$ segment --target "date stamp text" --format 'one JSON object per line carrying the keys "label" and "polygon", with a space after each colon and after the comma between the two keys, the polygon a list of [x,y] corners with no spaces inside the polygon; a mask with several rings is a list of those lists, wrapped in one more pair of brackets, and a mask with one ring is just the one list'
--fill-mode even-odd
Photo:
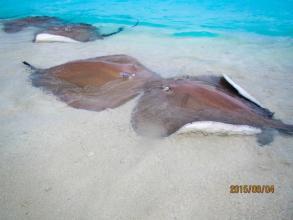
{"label": "date stamp text", "polygon": [[275,192],[275,188],[274,185],[230,185],[230,193],[273,193]]}

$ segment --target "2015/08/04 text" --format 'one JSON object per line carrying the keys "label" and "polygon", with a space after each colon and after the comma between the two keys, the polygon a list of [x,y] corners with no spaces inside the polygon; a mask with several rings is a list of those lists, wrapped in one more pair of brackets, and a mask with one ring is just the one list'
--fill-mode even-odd
{"label": "2015/08/04 text", "polygon": [[274,193],[275,190],[273,189],[275,188],[274,185],[230,185],[230,193]]}

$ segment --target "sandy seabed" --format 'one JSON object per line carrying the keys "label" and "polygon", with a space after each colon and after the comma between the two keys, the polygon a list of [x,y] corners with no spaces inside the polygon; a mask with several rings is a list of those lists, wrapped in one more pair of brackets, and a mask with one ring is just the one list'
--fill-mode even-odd
{"label": "sandy seabed", "polygon": [[[131,127],[130,120],[131,113],[137,98],[118,108],[98,113],[84,110],[74,109],[59,101],[53,96],[31,86],[28,78],[30,73],[20,62],[25,60],[39,67],[45,68],[73,60],[113,54],[127,54],[135,57],[145,65],[163,76],[192,75],[211,73],[226,73],[258,99],[263,105],[276,112],[275,116],[293,124],[293,40],[282,38],[272,38],[240,34],[228,37],[210,38],[174,38],[138,27],[135,31],[122,33],[106,40],[88,43],[66,44],[62,43],[36,44],[31,43],[32,34],[31,30],[12,35],[0,32],[0,195],[0,219],[119,219],[123,220],[150,219],[293,219],[293,138],[277,135],[273,143],[265,147],[259,147],[254,136],[179,135],[157,140],[152,140],[137,136]],[[266,184],[275,185],[275,192],[268,194],[231,194],[229,185]]]}

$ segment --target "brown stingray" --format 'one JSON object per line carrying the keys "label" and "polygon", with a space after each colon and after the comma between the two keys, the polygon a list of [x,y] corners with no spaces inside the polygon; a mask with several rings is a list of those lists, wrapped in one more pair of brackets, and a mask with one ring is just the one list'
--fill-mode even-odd
{"label": "brown stingray", "polygon": [[32,17],[28,17],[11,20],[7,21],[3,23],[3,28],[4,32],[9,33],[13,33],[18,32],[24,29],[25,28],[29,27],[42,28],[40,29],[46,28],[49,26],[53,26],[60,25],[64,23],[64,21],[60,19],[55,17],[43,16],[30,16]]}
{"label": "brown stingray", "polygon": [[87,24],[68,24],[64,25],[61,25],[51,26],[42,31],[38,32],[36,36],[39,34],[43,34],[43,33],[61,36],[67,37],[77,41],[83,42],[92,41],[103,38],[103,34],[100,34],[99,29],[91,25]]}
{"label": "brown stingray", "polygon": [[33,68],[35,72],[31,77],[33,85],[44,89],[51,92],[72,107],[90,110],[99,111],[109,108],[113,108],[117,107],[138,95],[143,89],[146,82],[152,80],[157,79],[160,77],[145,67],[132,57],[124,55],[113,55],[111,56],[107,56],[70,62],[47,69],[38,69],[25,62],[23,62]]}
{"label": "brown stingray", "polygon": [[167,79],[150,82],[146,85],[146,89],[143,96],[139,100],[132,116],[132,124],[136,132],[145,136],[167,136],[175,132],[183,126],[189,123],[200,121],[213,121],[236,125],[246,125],[262,129],[273,128],[284,132],[293,133],[293,125],[287,125],[278,120],[273,119],[271,112],[257,105],[238,94],[236,90],[227,83],[223,77],[212,77],[206,76],[204,77],[186,77],[182,79]]}
{"label": "brown stingray", "polygon": [[[25,62],[24,63],[35,70],[31,77],[33,85],[42,88],[55,94],[58,98],[74,108],[78,108],[96,111],[100,111],[109,108],[114,108],[119,106],[143,92],[132,114],[132,124],[135,131],[139,134],[146,136],[153,136],[160,137],[167,136],[175,132],[185,125],[190,123],[202,121],[212,121],[235,125],[246,125],[262,129],[264,131],[270,131],[276,129],[284,133],[293,134],[293,125],[288,125],[279,120],[273,119],[273,113],[244,97],[222,77],[213,76],[185,77],[177,79],[163,79],[159,76],[142,65],[134,58],[124,55],[107,56],[70,62],[47,69],[38,69]],[[269,135],[258,136],[260,144],[266,144],[272,141],[272,133],[262,132]]]}
{"label": "brown stingray", "polygon": [[[93,41],[98,39],[102,39],[105,37],[111,36],[120,32],[124,30],[122,26],[115,31],[111,33],[101,33],[99,28],[89,24],[81,23],[71,23],[66,21],[59,18],[46,16],[32,16],[30,17],[21,18],[7,21],[3,23],[3,28],[4,32],[9,33],[15,33],[20,31],[28,27],[33,27],[39,29],[35,33],[35,40],[38,34],[45,34],[43,33],[54,35],[66,37],[76,41],[84,42]],[[132,26],[133,27],[137,25],[137,23]]]}

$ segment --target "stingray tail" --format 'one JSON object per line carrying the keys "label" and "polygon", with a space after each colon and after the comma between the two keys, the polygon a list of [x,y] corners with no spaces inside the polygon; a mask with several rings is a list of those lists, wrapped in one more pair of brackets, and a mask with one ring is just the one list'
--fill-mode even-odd
{"label": "stingray tail", "polygon": [[[102,34],[102,37],[108,37],[119,33],[125,30],[125,27],[120,27],[117,29],[118,30],[111,33],[106,34]],[[131,26],[130,27],[130,28],[134,28],[135,27],[139,24],[139,20],[137,20],[135,24]]]}
{"label": "stingray tail", "polygon": [[293,125],[287,124],[283,124],[282,128],[278,128],[279,131],[285,134],[289,135],[293,135]]}
{"label": "stingray tail", "polygon": [[102,37],[107,37],[117,34],[121,32],[126,28],[123,27],[119,27],[117,31],[110,33],[106,34],[102,34]]}
{"label": "stingray tail", "polygon": [[280,120],[274,120],[271,124],[272,125],[271,127],[276,129],[280,132],[284,134],[291,135],[293,135],[293,125],[289,124],[286,124],[284,123]]}
{"label": "stingray tail", "polygon": [[36,67],[25,61],[22,62],[22,63],[30,68],[31,70],[36,71],[40,70],[40,69]]}

